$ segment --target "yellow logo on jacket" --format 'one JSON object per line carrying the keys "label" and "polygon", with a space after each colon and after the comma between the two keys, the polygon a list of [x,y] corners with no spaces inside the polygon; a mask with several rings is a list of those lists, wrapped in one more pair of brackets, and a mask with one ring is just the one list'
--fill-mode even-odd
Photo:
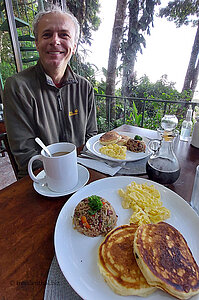
{"label": "yellow logo on jacket", "polygon": [[69,116],[73,116],[78,114],[78,109],[74,109],[76,110],[74,112],[70,111],[69,114]]}

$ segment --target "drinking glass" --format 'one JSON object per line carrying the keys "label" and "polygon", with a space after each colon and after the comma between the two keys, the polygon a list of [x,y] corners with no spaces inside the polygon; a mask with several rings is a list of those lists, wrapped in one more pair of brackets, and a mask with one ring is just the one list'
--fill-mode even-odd
{"label": "drinking glass", "polygon": [[192,192],[191,200],[190,204],[195,211],[196,211],[198,215],[199,213],[199,164],[196,168],[195,178]]}

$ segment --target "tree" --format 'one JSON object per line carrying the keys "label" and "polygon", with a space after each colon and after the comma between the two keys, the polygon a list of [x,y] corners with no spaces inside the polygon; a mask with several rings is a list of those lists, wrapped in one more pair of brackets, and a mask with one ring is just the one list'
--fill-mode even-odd
{"label": "tree", "polygon": [[123,32],[124,22],[126,15],[127,0],[117,0],[117,4],[116,8],[115,17],[112,33],[112,37],[109,52],[108,66],[106,80],[106,95],[110,95],[114,96],[115,94],[115,85],[116,73],[118,57],[120,44]]}
{"label": "tree", "polygon": [[99,12],[100,5],[98,0],[81,0],[77,1],[71,0],[66,0],[66,5],[69,9],[75,16],[78,20],[80,24],[81,35],[80,40],[81,43],[87,43],[91,46],[92,34],[93,29],[94,31],[98,29],[100,24],[100,19],[97,15]]}
{"label": "tree", "polygon": [[132,86],[134,77],[134,69],[136,57],[138,51],[142,52],[142,47],[146,45],[145,39],[142,32],[147,32],[147,34],[150,34],[150,25],[154,26],[153,25],[153,19],[155,7],[156,5],[160,4],[159,0],[155,1],[156,0],[129,0],[128,7],[129,11],[128,22],[128,26],[124,35],[121,49],[122,55],[123,67],[122,90],[123,96],[129,96],[131,91]]}
{"label": "tree", "polygon": [[72,57],[70,64],[75,72],[85,77],[90,80],[92,76],[92,82],[96,81],[95,80],[94,75],[96,67],[93,68],[89,63],[85,64],[84,62],[84,57],[87,51],[83,45],[87,44],[91,45],[92,41],[92,31],[96,31],[99,27],[101,21],[98,16],[100,5],[98,0],[80,0],[76,1],[72,0],[66,0],[66,5],[68,9],[72,12],[77,19],[80,25],[80,37],[76,53]]}
{"label": "tree", "polygon": [[[106,95],[116,96],[115,95],[115,84],[117,69],[117,64],[120,45],[121,40],[123,32],[124,22],[126,14],[127,0],[117,0],[117,4],[116,8],[115,17],[112,33],[112,37],[109,52],[108,67],[106,77]],[[110,103],[110,109],[111,113],[110,118],[113,119],[115,118],[115,114],[113,108],[114,104],[115,106],[115,101],[108,97],[107,101],[107,105],[106,109],[107,115],[108,117],[109,105],[109,101]]]}
{"label": "tree", "polygon": [[193,94],[196,88],[198,80],[199,70],[199,61],[198,57],[199,51],[199,24],[198,22],[197,30],[193,45],[190,59],[189,63],[185,77],[184,84],[182,90],[187,90],[191,89]]}
{"label": "tree", "polygon": [[191,89],[193,94],[197,84],[199,72],[199,0],[176,0],[169,2],[167,7],[160,9],[160,17],[166,17],[170,21],[175,21],[177,28],[183,25],[187,25],[192,24],[192,26],[197,26],[197,29],[194,41],[190,58],[183,86],[182,91]]}

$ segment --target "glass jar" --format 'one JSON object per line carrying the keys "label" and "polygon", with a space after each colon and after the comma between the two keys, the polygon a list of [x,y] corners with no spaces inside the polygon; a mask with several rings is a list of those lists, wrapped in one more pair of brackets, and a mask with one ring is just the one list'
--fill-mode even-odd
{"label": "glass jar", "polygon": [[162,120],[161,125],[163,129],[161,132],[161,140],[151,140],[148,146],[152,153],[146,165],[146,169],[149,179],[150,179],[162,184],[171,184],[175,182],[178,178],[180,174],[180,166],[177,158],[173,150],[173,141],[175,136],[175,132],[174,130],[177,125],[177,120],[176,116],[172,115],[165,115]]}

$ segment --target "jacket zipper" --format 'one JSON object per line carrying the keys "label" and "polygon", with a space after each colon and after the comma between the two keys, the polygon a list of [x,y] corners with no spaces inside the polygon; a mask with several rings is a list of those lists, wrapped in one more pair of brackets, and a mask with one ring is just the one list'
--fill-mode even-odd
{"label": "jacket zipper", "polygon": [[62,111],[63,108],[61,98],[60,92],[57,96],[58,107],[59,111]]}
{"label": "jacket zipper", "polygon": [[65,121],[64,123],[64,112],[62,100],[61,96],[61,92],[59,89],[59,93],[57,95],[57,99],[59,114],[60,126],[61,132],[60,141],[66,141],[66,137],[64,125]]}

